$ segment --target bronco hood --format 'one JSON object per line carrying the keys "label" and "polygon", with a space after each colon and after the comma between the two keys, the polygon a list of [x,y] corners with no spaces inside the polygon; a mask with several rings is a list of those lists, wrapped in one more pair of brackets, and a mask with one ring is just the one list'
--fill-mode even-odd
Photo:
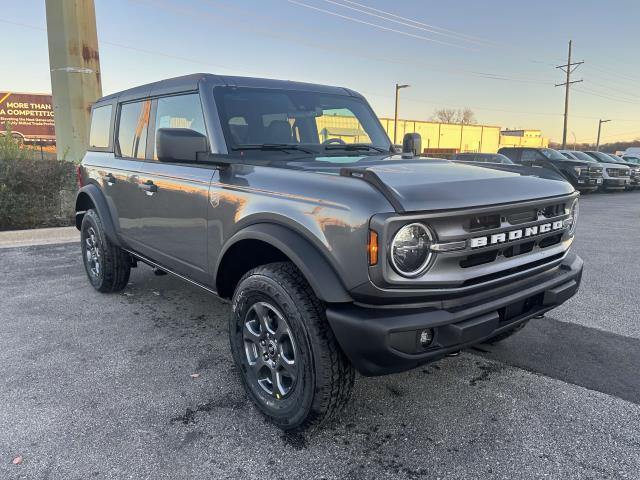
{"label": "bronco hood", "polygon": [[546,169],[507,165],[497,167],[458,163],[444,160],[417,160],[380,162],[367,167],[343,168],[340,172],[342,176],[361,178],[373,184],[383,193],[398,212],[408,212],[429,210],[456,209],[517,202],[571,194],[574,190],[573,186],[557,174]]}

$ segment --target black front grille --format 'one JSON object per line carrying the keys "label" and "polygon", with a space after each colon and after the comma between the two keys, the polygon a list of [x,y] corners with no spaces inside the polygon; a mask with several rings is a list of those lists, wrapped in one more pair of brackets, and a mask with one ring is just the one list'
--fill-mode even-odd
{"label": "black front grille", "polygon": [[462,287],[475,285],[489,281],[502,278],[506,276],[518,273],[553,262],[562,258],[565,253],[561,251],[561,253],[536,261],[525,264],[515,267],[490,274],[474,278],[463,282]]}
{"label": "black front grille", "polygon": [[532,208],[519,212],[515,212],[510,214],[506,217],[508,222],[513,225],[516,225],[524,223],[531,222],[537,220],[538,212],[536,208]]}
{"label": "black front grille", "polygon": [[509,247],[503,251],[503,256],[507,258],[511,258],[511,257],[531,252],[535,245],[535,241],[532,241]]}
{"label": "black front grille", "polygon": [[543,217],[550,218],[558,216],[563,215],[565,211],[565,203],[557,203],[559,204],[554,204],[543,208],[542,211]]}
{"label": "black front grille", "polygon": [[607,174],[611,177],[629,177],[629,170],[612,168],[608,168],[607,170]]}
{"label": "black front grille", "polygon": [[469,222],[469,231],[476,231],[492,229],[499,228],[501,223],[501,219],[499,214],[492,214],[486,215],[476,216],[472,217]]}

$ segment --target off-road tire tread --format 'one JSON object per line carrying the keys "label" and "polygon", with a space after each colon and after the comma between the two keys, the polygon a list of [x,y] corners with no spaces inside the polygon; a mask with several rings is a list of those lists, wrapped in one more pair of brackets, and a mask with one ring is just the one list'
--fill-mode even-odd
{"label": "off-road tire tread", "polygon": [[316,387],[311,412],[302,425],[293,430],[311,430],[334,419],[349,401],[355,380],[355,370],[340,347],[326,318],[324,306],[297,267],[290,262],[278,262],[257,267],[244,275],[239,284],[249,277],[258,275],[267,277],[279,284],[281,288],[289,294],[303,317],[309,334],[310,343],[315,344],[316,362],[324,367],[315,369],[316,375]]}
{"label": "off-road tire tread", "polygon": [[111,243],[106,236],[102,221],[95,210],[91,209],[85,213],[83,220],[83,225],[86,218],[90,218],[94,221],[97,227],[97,232],[100,237],[103,255],[103,283],[95,289],[103,293],[109,293],[121,291],[127,286],[130,277],[131,261],[130,255],[119,247]]}

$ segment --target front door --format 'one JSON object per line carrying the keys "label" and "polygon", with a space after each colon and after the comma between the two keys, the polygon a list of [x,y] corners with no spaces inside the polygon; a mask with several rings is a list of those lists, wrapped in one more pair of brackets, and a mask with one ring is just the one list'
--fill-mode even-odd
{"label": "front door", "polygon": [[138,179],[140,202],[145,202],[145,208],[138,222],[142,227],[139,240],[144,248],[143,254],[153,260],[171,270],[201,283],[208,284],[207,227],[208,190],[216,168],[205,165],[198,165],[183,163],[166,163],[157,161],[154,140],[157,128],[188,128],[206,135],[203,114],[199,95],[194,93],[157,98],[151,113],[151,128],[152,132],[148,145],[150,161],[146,162],[144,174],[140,174]]}

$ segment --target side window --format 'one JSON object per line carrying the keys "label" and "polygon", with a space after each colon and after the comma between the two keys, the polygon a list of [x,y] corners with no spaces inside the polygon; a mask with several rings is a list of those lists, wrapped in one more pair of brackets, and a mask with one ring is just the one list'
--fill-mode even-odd
{"label": "side window", "polygon": [[524,161],[533,161],[538,160],[541,158],[540,157],[536,151],[532,150],[524,150],[523,152],[522,150],[521,160]]}
{"label": "side window", "polygon": [[[200,98],[198,94],[190,94],[168,97],[158,98],[155,128],[156,133],[159,128],[184,128],[194,130],[206,136],[206,131]],[[242,125],[245,119],[237,118],[238,125]],[[154,154],[153,158],[157,160],[156,149],[154,144]]]}
{"label": "side window", "polygon": [[124,104],[121,105],[116,146],[116,154],[127,158],[146,159],[146,143],[148,131],[149,117],[151,102],[149,99],[144,101]]}
{"label": "side window", "polygon": [[97,148],[98,149],[105,149],[110,146],[110,142],[111,132],[110,133],[111,124],[112,104],[100,107],[94,108],[92,112],[89,143],[89,149]]}
{"label": "side window", "polygon": [[509,149],[502,149],[497,153],[500,153],[504,155],[513,161],[518,161],[519,159],[518,151]]}

